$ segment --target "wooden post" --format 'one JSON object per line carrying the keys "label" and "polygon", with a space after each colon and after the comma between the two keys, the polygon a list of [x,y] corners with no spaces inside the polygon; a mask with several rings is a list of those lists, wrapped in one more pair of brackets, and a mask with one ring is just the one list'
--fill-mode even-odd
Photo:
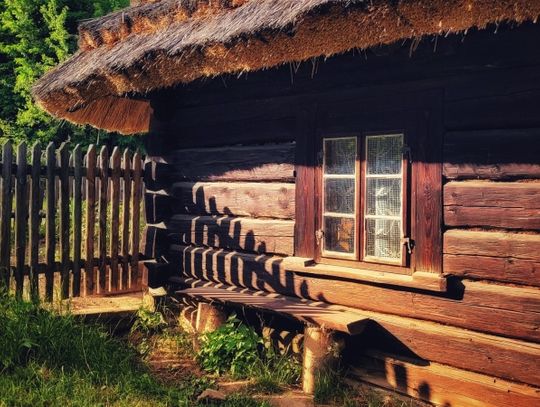
{"label": "wooden post", "polygon": [[30,296],[33,302],[39,301],[38,267],[39,261],[39,230],[41,222],[39,212],[42,206],[42,197],[40,185],[41,159],[41,146],[38,141],[32,148],[31,166],[32,164],[31,173],[30,208],[30,231],[29,235],[30,247],[30,271],[29,275],[30,285]]}
{"label": "wooden post", "polygon": [[85,248],[86,263],[85,264],[85,275],[86,295],[90,295],[94,293],[95,288],[94,257],[95,214],[96,204],[96,188],[95,184],[96,176],[96,149],[95,145],[90,145],[86,157],[86,225]]}
{"label": "wooden post", "polygon": [[119,234],[120,230],[119,217],[120,191],[121,155],[119,147],[115,147],[111,155],[111,184],[112,188],[111,193],[111,222],[110,251],[111,263],[110,267],[111,273],[111,291],[118,291],[120,286],[119,281],[119,262],[118,258],[119,250]]}
{"label": "wooden post", "polygon": [[335,352],[337,352],[338,347],[332,337],[332,332],[319,327],[312,327],[306,326],[304,330],[303,372],[302,379],[303,391],[307,394],[313,394],[315,390],[317,377],[317,373],[322,370],[331,367],[332,363],[336,358]]}
{"label": "wooden post", "polygon": [[64,299],[69,297],[70,289],[69,283],[70,261],[70,227],[69,223],[70,219],[69,212],[69,154],[67,143],[63,143],[58,151],[58,164],[60,168],[60,243],[61,265],[61,298]]}
{"label": "wooden post", "polygon": [[20,299],[23,293],[24,273],[26,250],[26,238],[27,216],[28,207],[27,196],[27,147],[25,142],[21,142],[17,148],[17,157],[16,159],[17,167],[15,189],[15,243],[16,265],[15,273],[16,289],[16,297]]}
{"label": "wooden post", "polygon": [[109,283],[107,277],[107,248],[106,244],[107,228],[107,202],[109,158],[107,146],[103,146],[100,152],[99,160],[100,170],[99,206],[99,232],[98,236],[99,264],[99,273],[98,277],[100,294],[109,290]]}
{"label": "wooden post", "polygon": [[142,165],[140,152],[137,151],[134,156],[132,165],[133,173],[132,208],[132,218],[131,243],[131,287],[138,287],[140,284],[139,268],[140,234],[140,208],[142,187],[141,176]]}
{"label": "wooden post", "polygon": [[199,333],[203,333],[210,332],[214,331],[224,324],[227,318],[225,311],[221,308],[213,304],[200,302],[198,305],[196,323],[196,331]]}
{"label": "wooden post", "polygon": [[0,230],[0,276],[4,287],[7,291],[9,288],[11,271],[10,267],[11,249],[10,245],[11,233],[12,189],[12,157],[13,153],[11,141],[7,141],[3,146],[2,155],[2,164],[0,189],[1,203]]}
{"label": "wooden post", "polygon": [[82,229],[82,156],[81,147],[78,143],[73,152],[74,178],[73,193],[73,200],[74,204],[73,211],[73,281],[72,288],[74,297],[80,296],[81,280],[81,251]]}
{"label": "wooden post", "polygon": [[128,289],[130,280],[129,265],[129,244],[130,240],[129,231],[130,216],[131,178],[131,156],[129,151],[127,148],[124,152],[122,161],[123,179],[123,205],[122,228],[122,289]]}
{"label": "wooden post", "polygon": [[48,144],[46,151],[46,171],[47,175],[46,198],[47,203],[46,206],[46,261],[47,265],[46,272],[46,301],[52,301],[53,297],[55,262],[56,238],[55,221],[56,211],[55,180],[55,147],[53,142]]}

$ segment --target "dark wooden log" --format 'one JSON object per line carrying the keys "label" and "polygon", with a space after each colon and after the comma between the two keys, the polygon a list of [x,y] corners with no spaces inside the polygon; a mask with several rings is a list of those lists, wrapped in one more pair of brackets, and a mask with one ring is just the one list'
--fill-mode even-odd
{"label": "dark wooden log", "polygon": [[171,248],[171,264],[178,268],[172,271],[187,276],[247,288],[258,289],[372,311],[399,315],[412,318],[428,320],[473,330],[532,341],[540,343],[540,333],[538,329],[540,309],[540,293],[537,289],[495,285],[472,281],[449,281],[447,294],[436,294],[412,290],[394,289],[388,287],[334,279],[300,275],[284,269],[282,257],[260,256],[250,254],[174,245]]}
{"label": "dark wooden log", "polygon": [[131,195],[131,188],[132,184],[130,171],[131,169],[131,156],[130,152],[127,148],[124,152],[122,160],[123,180],[123,195],[122,200],[123,204],[122,223],[122,258],[123,256],[122,265],[122,289],[128,288],[130,279],[129,264],[129,245],[130,241],[129,228],[131,212],[130,214],[131,202],[130,203]]}
{"label": "dark wooden log", "polygon": [[[294,143],[255,146],[176,150],[165,159],[172,164],[173,177],[178,180],[205,181],[261,181],[290,182],[294,181]],[[158,177],[160,176],[158,163]]]}
{"label": "dark wooden log", "polygon": [[46,301],[52,301],[53,297],[54,277],[54,268],[56,253],[56,194],[55,171],[56,167],[55,152],[55,147],[54,143],[49,143],[46,150],[46,167],[47,175],[46,198],[46,260],[47,264],[46,281]]}
{"label": "dark wooden log", "polygon": [[[441,364],[432,362],[428,363],[420,359],[415,359],[374,351],[367,351],[355,360],[354,365],[349,372],[350,376],[373,385],[406,394],[436,405],[489,407],[493,406],[508,407],[528,407],[537,403],[539,390],[538,388],[502,379],[494,379],[491,375],[475,373]],[[469,360],[468,355],[463,355],[464,359]]]}
{"label": "dark wooden log", "polygon": [[94,293],[96,280],[94,270],[94,265],[92,260],[94,256],[95,216],[96,204],[96,149],[95,145],[90,145],[86,155],[86,175],[85,179],[86,183],[86,225],[85,248],[86,261],[85,266],[85,276],[86,294],[90,295]]}
{"label": "dark wooden log", "polygon": [[16,267],[14,276],[16,284],[16,298],[22,298],[24,280],[23,276],[26,257],[26,243],[28,207],[27,178],[27,146],[25,142],[21,142],[17,148],[17,159],[16,157],[17,169],[15,187],[15,245]]}
{"label": "dark wooden log", "polygon": [[141,283],[141,277],[139,273],[140,234],[140,218],[141,214],[140,210],[142,191],[142,158],[141,154],[138,150],[134,155],[132,164],[133,174],[133,181],[132,200],[131,204],[132,210],[131,247],[131,262],[130,266],[131,282],[131,287],[138,287]]}
{"label": "dark wooden log", "polygon": [[191,244],[220,248],[237,249],[260,253],[292,254],[294,247],[293,241],[294,235],[294,222],[287,220],[269,220],[245,218],[221,217],[182,215],[174,215],[169,224],[171,233],[179,233],[172,239],[178,243]]}
{"label": "dark wooden log", "polygon": [[540,153],[540,128],[528,129],[493,130],[475,131],[451,132],[446,133],[444,145],[444,176],[449,179],[485,179],[500,180],[516,178],[540,178],[540,164],[538,160]]}
{"label": "dark wooden log", "polygon": [[67,143],[62,143],[58,152],[58,165],[60,169],[60,200],[59,204],[60,208],[60,221],[59,225],[60,233],[60,255],[62,267],[61,274],[61,299],[69,298],[70,292],[70,271],[69,267],[70,253],[70,198],[69,167],[69,152]]}
{"label": "dark wooden log", "polygon": [[100,293],[110,290],[109,279],[107,276],[107,263],[106,265],[107,249],[106,243],[107,237],[107,231],[108,227],[107,222],[107,206],[108,184],[108,178],[107,171],[109,167],[109,158],[107,146],[103,146],[100,151],[99,160],[100,178],[99,187],[98,206],[99,213],[98,217],[99,221],[98,240],[99,262],[99,266],[98,284]]}
{"label": "dark wooden log", "polygon": [[445,274],[470,278],[483,279],[536,286],[540,286],[540,274],[538,270],[540,266],[540,234],[522,234],[485,231],[450,230],[444,234],[444,270]]}
{"label": "dark wooden log", "polygon": [[484,226],[517,229],[540,229],[540,182],[528,182],[520,183],[471,181],[467,182],[453,181],[444,186],[445,223],[450,226]]}
{"label": "dark wooden log", "polygon": [[30,204],[29,244],[30,246],[30,271],[29,275],[30,287],[30,298],[36,303],[39,299],[38,269],[39,261],[39,246],[40,240],[39,231],[41,222],[40,213],[42,206],[42,195],[40,185],[41,153],[41,145],[37,141],[32,148],[31,166],[32,164],[31,175]]}
{"label": "dark wooden log", "polygon": [[73,277],[72,292],[74,297],[80,296],[81,290],[81,254],[82,232],[82,153],[81,146],[77,144],[72,153],[74,170],[73,183],[73,270],[72,268]]}
{"label": "dark wooden log", "polygon": [[119,148],[115,147],[111,155],[111,169],[112,167],[111,184],[112,188],[111,193],[111,235],[110,239],[111,273],[111,291],[118,291],[120,287],[119,260],[118,262],[120,232],[119,211],[120,199],[120,181],[121,159],[121,153]]}
{"label": "dark wooden log", "polygon": [[202,215],[221,215],[286,219],[294,219],[295,211],[295,184],[281,183],[231,183],[217,182],[213,183],[203,182],[192,183],[188,182],[174,183],[172,189],[172,195],[180,201],[181,206],[174,206],[180,209],[175,212]]}
{"label": "dark wooden log", "polygon": [[2,201],[0,224],[0,271],[2,283],[5,288],[9,288],[11,273],[10,267],[11,261],[11,222],[12,200],[12,164],[13,152],[11,142],[7,141],[3,146],[2,153],[2,178],[0,186],[1,190],[0,193]]}

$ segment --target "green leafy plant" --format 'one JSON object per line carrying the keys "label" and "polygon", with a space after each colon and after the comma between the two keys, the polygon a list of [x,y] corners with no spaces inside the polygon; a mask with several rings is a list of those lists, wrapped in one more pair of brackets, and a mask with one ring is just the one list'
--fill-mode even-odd
{"label": "green leafy plant", "polygon": [[131,328],[131,332],[140,331],[144,334],[150,334],[159,332],[168,326],[163,316],[160,312],[151,311],[146,308],[140,308],[137,313],[135,321]]}
{"label": "green leafy plant", "polygon": [[248,377],[251,372],[253,365],[258,361],[259,357],[258,349],[262,344],[262,340],[253,329],[243,324],[233,314],[222,327],[215,331],[207,333],[201,336],[200,341],[200,347],[197,358],[203,369],[209,372],[217,375],[227,373],[236,378],[243,378]]}
{"label": "green leafy plant", "polygon": [[279,393],[283,391],[285,387],[297,384],[301,376],[301,365],[299,359],[287,352],[281,353],[275,349],[272,345],[268,345],[264,350],[262,354],[254,364],[251,371],[251,375],[254,381],[251,388],[253,392],[268,394]]}

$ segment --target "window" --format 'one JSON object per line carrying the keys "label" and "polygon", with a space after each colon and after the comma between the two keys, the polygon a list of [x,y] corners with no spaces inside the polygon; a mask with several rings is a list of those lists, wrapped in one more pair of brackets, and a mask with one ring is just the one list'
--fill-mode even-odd
{"label": "window", "polygon": [[350,137],[322,137],[322,206],[320,235],[321,259],[341,259],[367,263],[376,263],[397,266],[408,266],[406,245],[407,239],[407,169],[408,163],[403,154],[407,151],[404,133],[379,133]]}

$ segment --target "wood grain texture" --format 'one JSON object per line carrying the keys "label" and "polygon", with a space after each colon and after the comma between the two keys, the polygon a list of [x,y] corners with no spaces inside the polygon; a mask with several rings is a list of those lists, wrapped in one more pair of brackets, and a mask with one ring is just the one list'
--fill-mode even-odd
{"label": "wood grain texture", "polygon": [[70,206],[69,157],[68,144],[63,142],[57,153],[57,159],[60,172],[59,178],[60,184],[60,199],[59,203],[60,209],[59,223],[60,233],[60,257],[62,266],[61,275],[61,299],[69,298],[70,292],[70,270],[69,266],[70,254],[70,216],[69,212]]}
{"label": "wood grain texture", "polygon": [[445,177],[449,179],[483,179],[502,180],[516,178],[540,178],[540,164],[538,158],[540,154],[540,129],[534,128],[532,129],[511,129],[449,132],[445,133],[444,150],[444,159],[443,172]]}
{"label": "wood grain texture", "polygon": [[410,317],[438,322],[468,329],[536,342],[540,342],[540,290],[536,288],[522,288],[496,285],[466,280],[460,281],[449,281],[447,294],[436,295],[428,292],[418,292],[373,285],[308,276],[301,276],[285,270],[283,266],[283,257],[275,256],[264,256],[219,250],[173,245],[170,254],[172,263],[176,267],[172,273],[247,288],[279,293],[361,309]]}
{"label": "wood grain texture", "polygon": [[540,397],[540,389],[526,385],[506,380],[496,379],[491,376],[454,368],[443,364],[408,358],[375,351],[366,351],[362,356],[358,357],[354,367],[349,371],[352,377],[378,386],[409,395],[437,405],[447,406],[508,407],[527,407],[537,404]]}
{"label": "wood grain texture", "polygon": [[47,180],[46,189],[46,259],[47,266],[46,277],[46,301],[52,301],[53,297],[53,290],[55,266],[56,234],[56,196],[55,191],[56,187],[55,182],[55,174],[56,164],[54,143],[50,142],[46,149],[46,176]]}
{"label": "wood grain texture", "polygon": [[176,150],[166,157],[166,161],[172,163],[174,178],[179,180],[212,181],[265,181],[288,182],[294,181],[294,143],[284,143],[280,144],[255,146]]}
{"label": "wood grain texture", "polygon": [[40,238],[39,233],[41,222],[40,213],[43,197],[40,184],[41,156],[41,146],[38,141],[32,146],[31,159],[30,196],[29,236],[30,256],[30,268],[29,272],[30,290],[30,296],[32,301],[36,302],[39,298],[38,270],[39,258],[39,250]]}
{"label": "wood grain texture", "polygon": [[17,170],[15,180],[15,246],[16,266],[14,275],[16,284],[16,297],[20,299],[23,293],[23,277],[26,254],[26,245],[28,206],[27,175],[27,147],[25,142],[21,142],[17,148],[17,159],[16,157]]}
{"label": "wood grain texture", "polygon": [[540,229],[540,182],[502,182],[470,181],[466,182],[452,181],[444,186],[444,214],[445,224],[449,226],[484,226],[517,229]]}
{"label": "wood grain texture", "polygon": [[139,273],[140,236],[140,221],[141,211],[140,207],[141,203],[142,185],[142,158],[141,153],[138,151],[134,154],[132,162],[133,178],[131,201],[132,215],[132,224],[130,240],[131,245],[130,280],[130,287],[138,287],[141,283],[141,277]]}
{"label": "wood grain texture", "polygon": [[483,279],[536,286],[540,286],[540,234],[524,234],[487,231],[450,230],[444,233],[444,274],[470,278]]}
{"label": "wood grain texture", "polygon": [[73,265],[72,272],[73,276],[72,291],[74,297],[80,296],[81,291],[81,265],[82,225],[82,152],[80,144],[77,144],[72,153],[73,165],[74,172],[73,179]]}
{"label": "wood grain texture", "polygon": [[130,252],[129,248],[130,240],[130,214],[131,204],[130,199],[131,197],[132,183],[130,175],[131,165],[131,156],[130,152],[127,148],[124,152],[122,159],[122,170],[124,171],[123,184],[123,195],[122,200],[123,204],[122,221],[122,240],[121,244],[122,252],[122,289],[129,287],[130,274],[129,267],[129,256]]}
{"label": "wood grain texture", "polygon": [[98,232],[98,241],[99,263],[98,286],[101,293],[109,290],[109,280],[107,276],[107,264],[106,260],[107,250],[107,226],[108,182],[109,156],[107,147],[103,146],[100,151],[99,158],[99,167],[100,173],[98,195],[98,222],[99,227]]}
{"label": "wood grain texture", "polygon": [[173,184],[172,189],[172,195],[179,200],[181,211],[175,213],[186,213],[200,215],[223,215],[262,218],[294,219],[295,209],[295,184],[283,183],[274,183],[236,182],[232,183],[218,182],[200,182],[194,183],[182,182]]}
{"label": "wood grain texture", "polygon": [[4,143],[2,150],[2,165],[0,189],[1,203],[0,234],[0,274],[1,282],[4,287],[9,287],[11,276],[11,271],[10,267],[11,263],[11,222],[12,200],[12,170],[13,148],[11,142],[8,141]]}
{"label": "wood grain texture", "polygon": [[180,215],[174,215],[168,225],[172,233],[178,233],[178,237],[174,236],[172,240],[182,244],[193,244],[210,247],[245,250],[253,252],[264,253],[293,254],[294,221],[284,220],[269,220],[245,218]]}
{"label": "wood grain texture", "polygon": [[111,214],[110,235],[111,277],[111,291],[117,291],[120,287],[119,259],[120,229],[120,215],[119,211],[120,205],[120,184],[121,162],[121,153],[119,148],[115,147],[111,155]]}
{"label": "wood grain texture", "polygon": [[94,293],[96,286],[96,276],[94,272],[94,265],[93,261],[94,255],[95,216],[96,204],[96,165],[97,155],[95,145],[90,145],[87,152],[86,157],[86,223],[85,250],[86,259],[85,266],[85,276],[86,294],[90,295]]}

